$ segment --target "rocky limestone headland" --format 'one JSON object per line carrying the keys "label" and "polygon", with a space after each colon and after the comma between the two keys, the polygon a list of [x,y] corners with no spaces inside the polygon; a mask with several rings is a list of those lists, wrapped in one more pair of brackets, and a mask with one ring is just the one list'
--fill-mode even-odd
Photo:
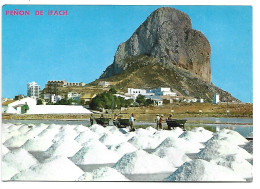
{"label": "rocky limestone headland", "polygon": [[130,66],[124,60],[127,58],[135,56],[144,55],[151,57],[157,58],[162,65],[167,65],[167,67],[172,67],[176,66],[185,70],[187,70],[202,80],[211,83],[211,73],[210,60],[211,48],[209,42],[205,36],[199,31],[192,29],[192,25],[191,20],[188,15],[176,9],[167,7],[163,7],[156,10],[144,21],[127,41],[119,45],[114,57],[114,61],[104,72],[100,77],[100,79],[107,78],[123,72]]}

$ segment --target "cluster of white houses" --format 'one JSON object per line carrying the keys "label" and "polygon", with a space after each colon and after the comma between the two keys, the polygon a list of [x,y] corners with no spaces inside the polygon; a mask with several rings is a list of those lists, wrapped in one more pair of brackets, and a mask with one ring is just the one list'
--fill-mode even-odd
{"label": "cluster of white houses", "polygon": [[[161,87],[154,89],[144,89],[128,88],[127,93],[123,94],[114,94],[117,96],[124,97],[122,98],[136,100],[138,95],[143,95],[146,99],[150,99],[154,101],[156,105],[162,105],[164,102],[171,103],[175,100],[181,100],[188,103],[193,102],[198,102],[202,103],[205,101],[202,99],[190,98],[186,98],[178,96],[176,92],[171,91],[171,89],[166,87]],[[74,83],[66,82],[66,80],[59,80],[55,81],[48,81],[45,87],[45,94],[43,94],[44,101],[49,101],[55,103],[62,99],[62,96],[57,93],[57,87],[81,86],[85,86],[84,82]],[[27,84],[27,96],[35,99],[40,98],[40,86],[36,82],[32,82]],[[76,101],[84,100],[86,102],[90,102],[92,98],[94,98],[97,94],[81,94],[74,92],[69,92],[67,95],[68,99],[72,99]],[[110,86],[110,83],[106,81],[102,81],[97,85],[101,86],[106,87]],[[213,103],[215,104],[219,103],[219,95],[215,94],[213,99]]]}

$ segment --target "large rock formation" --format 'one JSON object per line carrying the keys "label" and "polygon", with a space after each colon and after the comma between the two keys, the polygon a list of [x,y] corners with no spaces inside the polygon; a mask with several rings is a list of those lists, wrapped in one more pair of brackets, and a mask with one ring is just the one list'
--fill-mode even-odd
{"label": "large rock formation", "polygon": [[177,66],[178,67],[187,70],[202,80],[211,83],[211,76],[210,59],[211,47],[206,37],[200,32],[192,29],[191,21],[188,15],[173,8],[167,8],[163,7],[158,9],[151,14],[146,20],[133,34],[126,42],[120,44],[115,55],[113,64],[108,67],[100,77],[101,78],[107,78],[125,71],[129,65],[123,60],[135,56],[144,55],[157,58],[162,65],[173,67]]}

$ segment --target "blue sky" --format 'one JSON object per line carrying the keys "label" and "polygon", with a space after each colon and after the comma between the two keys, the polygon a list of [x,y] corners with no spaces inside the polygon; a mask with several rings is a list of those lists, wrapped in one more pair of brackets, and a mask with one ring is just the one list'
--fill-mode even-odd
{"label": "blue sky", "polygon": [[[69,82],[83,82],[88,83],[98,78],[102,73],[105,68],[113,62],[114,55],[119,44],[127,40],[138,27],[155,10],[162,6],[45,6],[35,5],[37,6],[3,5],[2,26],[2,97],[7,97],[11,98],[18,94],[26,94],[27,83],[34,81],[38,83],[43,89],[48,80],[65,80]],[[208,39],[211,45],[211,62],[212,82],[217,86],[229,92],[235,97],[245,102],[252,102],[253,98],[252,55],[252,7],[248,6],[171,6],[189,15],[194,29],[201,31]],[[5,16],[6,10],[15,10],[13,9],[26,10],[30,10],[32,16]],[[68,10],[68,16],[47,16],[47,10]],[[44,16],[34,16],[34,10],[44,10]]]}

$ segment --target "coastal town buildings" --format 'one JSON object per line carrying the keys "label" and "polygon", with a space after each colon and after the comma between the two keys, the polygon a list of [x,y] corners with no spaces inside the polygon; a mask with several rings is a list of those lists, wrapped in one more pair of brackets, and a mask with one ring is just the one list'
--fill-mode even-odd
{"label": "coastal town buildings", "polygon": [[32,83],[28,83],[27,86],[27,96],[33,98],[35,98],[36,99],[40,97],[40,85],[39,85],[35,82],[30,82]]}

